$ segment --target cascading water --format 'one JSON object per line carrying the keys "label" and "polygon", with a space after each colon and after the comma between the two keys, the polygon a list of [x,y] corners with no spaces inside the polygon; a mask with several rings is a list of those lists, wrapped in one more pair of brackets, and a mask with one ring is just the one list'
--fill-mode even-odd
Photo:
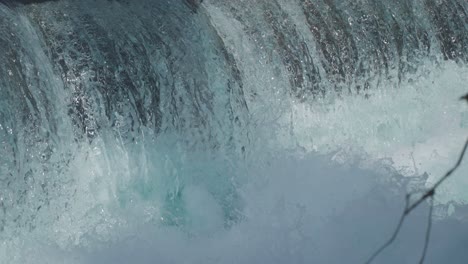
{"label": "cascading water", "polygon": [[[0,263],[362,263],[387,238],[402,212],[404,191],[429,187],[455,162],[467,133],[468,110],[457,98],[467,92],[468,72],[468,3],[463,0],[344,1],[322,0],[239,0],[109,1],[99,0],[0,1],[0,199]],[[465,164],[437,193],[436,219],[427,257],[427,263],[466,263],[468,182],[463,176],[468,170]],[[428,206],[415,210],[393,247],[377,259],[378,263],[415,263],[421,254]]]}

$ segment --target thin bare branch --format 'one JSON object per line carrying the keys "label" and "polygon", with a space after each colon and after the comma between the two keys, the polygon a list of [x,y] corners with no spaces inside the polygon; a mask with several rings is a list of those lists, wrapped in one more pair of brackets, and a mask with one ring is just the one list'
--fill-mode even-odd
{"label": "thin bare branch", "polygon": [[[397,226],[389,240],[385,243],[376,251],[374,253],[365,263],[365,264],[369,264],[382,252],[389,246],[393,243],[399,233],[404,221],[406,215],[404,210],[401,216]],[[407,202],[408,204],[408,200],[407,198]]]}
{"label": "thin bare branch", "polygon": [[[374,252],[371,256],[364,264],[369,264],[389,246],[394,242],[407,216],[424,201],[431,197],[430,210],[426,235],[425,243],[422,256],[419,263],[423,264],[426,254],[429,242],[432,225],[433,200],[434,198],[436,189],[448,178],[452,175],[452,174],[460,165],[463,159],[465,154],[468,147],[468,138],[465,143],[462,151],[455,165],[440,179],[429,189],[416,201],[410,205],[409,198],[415,193],[410,193],[406,195],[406,202],[404,211],[396,228],[390,239],[385,242],[379,249]],[[468,99],[468,93],[467,96]]]}
{"label": "thin bare branch", "polygon": [[425,259],[429,243],[431,233],[432,223],[432,217],[434,202],[434,198],[435,197],[431,196],[430,201],[430,206],[428,218],[428,223],[426,233],[425,242],[423,250],[423,253],[420,259],[419,264],[423,264]]}
{"label": "thin bare branch", "polygon": [[426,191],[426,193],[419,199],[415,202],[407,209],[408,213],[418,206],[418,205],[429,197],[433,196],[433,192],[434,193],[436,188],[441,184],[449,177],[450,177],[453,172],[460,166],[462,160],[463,160],[466,150],[468,146],[468,138],[467,140],[457,162],[454,167],[447,172],[442,178],[433,185],[433,187]]}

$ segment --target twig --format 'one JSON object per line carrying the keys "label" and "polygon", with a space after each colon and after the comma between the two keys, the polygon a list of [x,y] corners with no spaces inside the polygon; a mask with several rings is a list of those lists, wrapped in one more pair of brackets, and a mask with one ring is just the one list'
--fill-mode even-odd
{"label": "twig", "polygon": [[417,207],[424,201],[429,198],[431,198],[431,202],[430,211],[427,230],[426,233],[426,238],[422,256],[419,263],[422,264],[424,261],[428,246],[432,224],[433,199],[435,195],[435,191],[446,179],[450,177],[453,172],[459,167],[464,157],[466,151],[468,147],[468,139],[467,139],[457,162],[453,168],[452,168],[417,200],[414,203],[410,204],[409,199],[415,193],[410,193],[406,195],[406,199],[405,208],[397,226],[393,234],[388,241],[383,244],[379,249],[374,252],[371,256],[365,263],[369,264],[389,246],[393,243],[397,236],[400,231],[406,217]]}
{"label": "twig", "polygon": [[365,263],[365,264],[369,264],[382,252],[389,246],[393,243],[397,236],[403,224],[406,214],[406,208],[408,207],[409,199],[410,196],[408,194],[406,197],[406,202],[405,209],[402,214],[400,218],[399,222],[395,230],[392,235],[387,242],[386,242],[376,251],[374,253]]}
{"label": "twig", "polygon": [[464,156],[467,148],[468,146],[468,138],[467,140],[457,162],[455,166],[451,169],[440,179],[435,183],[433,187],[428,190],[420,199],[415,202],[407,209],[408,213],[412,211],[415,208],[422,202],[429,197],[433,196],[436,188],[441,184],[459,167]]}
{"label": "twig", "polygon": [[429,212],[428,219],[428,223],[426,233],[424,248],[423,249],[423,253],[420,260],[419,264],[423,264],[425,259],[426,254],[430,238],[432,225],[432,215],[434,203],[434,198],[432,195],[431,199]]}

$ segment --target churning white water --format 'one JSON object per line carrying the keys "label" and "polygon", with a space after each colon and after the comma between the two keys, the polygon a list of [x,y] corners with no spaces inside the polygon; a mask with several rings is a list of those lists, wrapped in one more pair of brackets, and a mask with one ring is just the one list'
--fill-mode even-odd
{"label": "churning white water", "polygon": [[[455,0],[445,3],[406,1],[401,3],[336,1],[203,1],[141,1],[129,4],[124,1],[59,1],[41,3],[0,5],[0,122],[0,263],[363,263],[391,234],[403,210],[405,192],[428,188],[455,163],[468,133],[468,106],[457,99],[468,91],[467,3]],[[426,259],[427,263],[467,263],[467,241],[468,166],[465,162],[436,192],[433,231]],[[416,263],[422,253],[429,205],[424,204],[411,214],[396,242],[374,263]]]}

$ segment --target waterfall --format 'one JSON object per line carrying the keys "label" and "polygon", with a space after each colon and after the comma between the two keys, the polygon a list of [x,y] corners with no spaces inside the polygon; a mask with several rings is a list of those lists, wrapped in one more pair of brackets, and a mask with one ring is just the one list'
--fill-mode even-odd
{"label": "waterfall", "polygon": [[[431,186],[455,161],[468,131],[468,108],[457,99],[466,92],[468,77],[468,3],[464,0],[341,0],[204,0],[157,0],[7,1],[0,1],[0,185],[0,262],[11,263],[363,263],[394,225],[402,209],[404,192]],[[459,173],[437,193],[434,237],[427,262],[440,263],[450,256],[452,263],[463,263],[468,258],[461,241],[466,239],[466,212],[468,180],[462,178],[468,168],[463,164]],[[415,263],[423,240],[427,204],[414,214],[397,245],[379,263]]]}

